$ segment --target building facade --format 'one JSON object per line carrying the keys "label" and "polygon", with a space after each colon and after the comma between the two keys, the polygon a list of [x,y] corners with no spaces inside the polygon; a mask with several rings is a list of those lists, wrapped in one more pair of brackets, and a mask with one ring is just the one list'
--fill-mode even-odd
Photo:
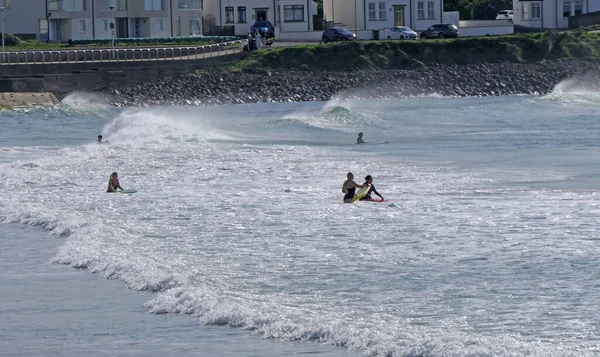
{"label": "building facade", "polygon": [[45,40],[48,33],[44,3],[45,0],[19,0],[15,1],[5,0],[0,0],[0,7],[5,7],[4,15],[5,32],[26,37]]}
{"label": "building facade", "polygon": [[65,42],[69,40],[88,39],[108,39],[113,37],[113,30],[115,38],[128,38],[171,37],[195,35],[202,35],[202,0],[46,0],[48,32],[50,41]]}
{"label": "building facade", "polygon": [[278,27],[280,32],[312,31],[314,27],[313,18],[317,13],[317,4],[311,0],[204,0],[205,25],[210,26],[233,26],[235,35],[240,36],[246,35],[250,30],[251,26],[257,21],[269,21],[273,26]]}
{"label": "building facade", "polygon": [[526,27],[549,29],[559,29],[568,28],[568,17],[598,11],[600,11],[600,0],[542,0],[544,1],[513,0],[513,12],[514,16],[513,20],[515,25],[520,25]]}
{"label": "building facade", "polygon": [[443,0],[324,0],[323,7],[326,21],[331,25],[340,26],[344,26],[356,31],[365,30],[380,30],[396,26],[407,26],[416,31],[421,31],[436,23],[441,23],[443,12]]}

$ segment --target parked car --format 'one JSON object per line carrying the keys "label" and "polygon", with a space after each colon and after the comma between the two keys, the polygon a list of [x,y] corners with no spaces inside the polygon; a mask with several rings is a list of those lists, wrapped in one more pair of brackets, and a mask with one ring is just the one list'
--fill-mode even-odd
{"label": "parked car", "polygon": [[322,33],[322,37],[321,42],[324,43],[332,42],[341,41],[355,40],[357,36],[346,28],[340,27],[335,27],[333,28],[328,28]]}
{"label": "parked car", "polygon": [[453,24],[437,24],[430,26],[427,30],[423,31],[420,35],[422,39],[439,38],[457,38],[459,34],[458,27]]}
{"label": "parked car", "polygon": [[391,27],[387,33],[386,39],[389,40],[397,40],[414,39],[418,39],[418,37],[417,33],[408,27],[404,26],[393,26],[395,27]]}
{"label": "parked car", "polygon": [[512,21],[513,19],[513,10],[503,10],[499,11],[496,17],[496,20],[507,20]]}
{"label": "parked car", "polygon": [[274,38],[274,26],[268,21],[256,21],[251,27],[251,31],[253,34],[255,30],[258,30],[263,37],[270,38]]}

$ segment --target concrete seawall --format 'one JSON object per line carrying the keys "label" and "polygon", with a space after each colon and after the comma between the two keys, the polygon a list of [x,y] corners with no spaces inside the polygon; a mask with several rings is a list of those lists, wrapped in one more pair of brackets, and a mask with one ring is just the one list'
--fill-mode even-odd
{"label": "concrete seawall", "polygon": [[185,75],[197,69],[207,69],[239,60],[240,53],[232,54],[199,59],[159,60],[143,61],[68,63],[0,65],[0,92],[50,92],[60,99],[73,91],[85,91],[89,92],[102,91],[112,88],[120,88],[177,76]]}

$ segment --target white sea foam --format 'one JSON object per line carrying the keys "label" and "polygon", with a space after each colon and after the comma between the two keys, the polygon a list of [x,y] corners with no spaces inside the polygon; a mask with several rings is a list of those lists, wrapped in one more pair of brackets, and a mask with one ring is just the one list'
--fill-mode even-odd
{"label": "white sea foam", "polygon": [[[153,313],[181,313],[195,316],[204,323],[239,327],[263,337],[285,340],[309,340],[340,346],[368,355],[411,356],[594,356],[598,351],[594,329],[600,317],[594,308],[600,302],[589,278],[597,275],[598,236],[592,223],[600,211],[600,195],[580,189],[581,177],[595,177],[592,156],[585,156],[582,162],[571,161],[571,151],[589,150],[596,129],[589,129],[589,106],[574,106],[560,112],[564,105],[518,98],[517,113],[483,116],[481,111],[504,108],[504,99],[427,99],[417,102],[376,101],[335,113],[320,113],[322,104],[293,105],[287,112],[285,104],[199,108],[155,108],[126,110],[102,129],[108,145],[89,144],[47,151],[45,156],[0,165],[0,221],[39,225],[68,238],[53,261],[86,269],[126,283],[132,288],[157,292],[146,305]],[[374,175],[376,187],[392,205],[376,203],[342,204],[341,185],[348,170],[354,172],[358,182],[366,174]],[[357,112],[373,137],[386,135],[395,139],[388,145],[351,145],[356,137],[344,134],[356,128],[337,117]],[[296,116],[303,122],[313,120],[308,112],[328,119],[334,129],[300,131],[285,115]],[[122,185],[139,189],[135,195],[105,194],[109,173],[117,170]],[[315,136],[333,142],[332,146],[310,145]],[[281,144],[282,138],[298,138],[303,145]],[[415,125],[420,120],[432,125]]]}

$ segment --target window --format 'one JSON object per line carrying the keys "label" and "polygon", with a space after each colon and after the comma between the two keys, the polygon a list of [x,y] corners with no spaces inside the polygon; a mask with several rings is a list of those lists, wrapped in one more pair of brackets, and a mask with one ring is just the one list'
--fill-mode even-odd
{"label": "window", "polygon": [[433,19],[435,18],[434,1],[428,1],[427,4],[427,18],[429,19]]}
{"label": "window", "polygon": [[153,11],[162,10],[162,0],[144,0],[144,10],[147,11]]}
{"label": "window", "polygon": [[238,12],[238,23],[246,23],[246,7],[244,6],[238,6],[237,10]]}
{"label": "window", "polygon": [[563,3],[563,17],[569,17],[571,14],[571,2],[565,0]]}
{"label": "window", "polygon": [[374,2],[370,2],[368,5],[368,12],[369,20],[372,21],[376,20],[376,15],[375,4]]}
{"label": "window", "polygon": [[384,2],[379,2],[379,20],[386,20],[386,3]]}
{"label": "window", "polygon": [[155,30],[158,32],[163,32],[164,30],[163,24],[163,20],[162,18],[158,18],[156,19],[155,20]]}
{"label": "window", "polygon": [[39,19],[39,39],[42,40],[47,40],[48,38],[48,21],[45,19]]}
{"label": "window", "polygon": [[425,19],[424,1],[418,1],[417,6],[417,18],[420,19]]}
{"label": "window", "polygon": [[225,23],[232,24],[230,23],[234,23],[234,9],[235,8],[227,6],[229,7],[225,7]]}
{"label": "window", "polygon": [[116,3],[116,10],[119,11],[123,11],[127,10],[127,0],[117,0]]}
{"label": "window", "polygon": [[184,10],[200,10],[201,8],[201,0],[178,0],[178,8]]}
{"label": "window", "polygon": [[86,4],[85,0],[79,0],[75,1],[75,11],[86,11]]}
{"label": "window", "polygon": [[175,19],[174,28],[175,36],[181,36],[181,19],[178,15]]}
{"label": "window", "polygon": [[541,4],[539,3],[532,3],[531,6],[531,18],[534,19],[541,19]]}
{"label": "window", "polygon": [[105,33],[109,31],[109,20],[105,19],[102,19],[100,25],[100,32]]}
{"label": "window", "polygon": [[79,22],[79,33],[86,33],[86,20],[84,19],[80,19]]}
{"label": "window", "polygon": [[295,22],[304,21],[304,5],[284,5],[284,22]]}
{"label": "window", "polygon": [[581,15],[583,12],[583,3],[581,0],[577,0],[575,1],[574,10],[574,14],[577,15]]}
{"label": "window", "polygon": [[530,4],[528,3],[522,3],[522,19],[525,20],[529,20],[530,18]]}
{"label": "window", "polygon": [[196,17],[194,17],[189,19],[190,31],[190,35],[201,35],[201,22],[200,18]]}

